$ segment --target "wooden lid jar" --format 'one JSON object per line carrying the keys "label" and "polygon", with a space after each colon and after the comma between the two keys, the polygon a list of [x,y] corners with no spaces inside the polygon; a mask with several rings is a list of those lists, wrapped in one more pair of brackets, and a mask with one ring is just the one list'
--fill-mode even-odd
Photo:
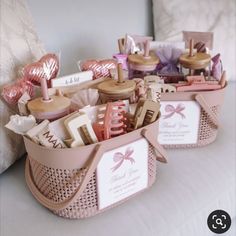
{"label": "wooden lid jar", "polygon": [[129,99],[133,96],[136,85],[136,83],[134,81],[130,80],[124,80],[123,76],[122,65],[121,63],[118,63],[117,70],[118,68],[118,80],[115,80],[113,79],[100,83],[97,88],[98,88],[99,93],[102,103],[106,103],[110,101],[114,101],[121,100]]}
{"label": "wooden lid jar", "polygon": [[191,70],[197,70],[204,69],[209,66],[211,61],[211,57],[209,54],[205,53],[198,52],[194,54],[193,51],[193,43],[194,45],[192,38],[190,41],[190,49],[189,53],[186,53],[180,56],[179,61],[179,62],[182,66]]}
{"label": "wooden lid jar", "polygon": [[41,81],[41,87],[42,97],[37,98],[27,103],[27,106],[30,112],[36,119],[41,120],[47,119],[50,120],[54,120],[62,117],[70,113],[70,108],[71,102],[69,98],[65,97],[59,92],[55,95],[49,97],[46,79],[44,77]]}
{"label": "wooden lid jar", "polygon": [[159,58],[156,56],[154,52],[150,52],[150,42],[151,41],[147,40],[144,46],[145,46],[144,51],[144,55],[138,54],[133,54],[128,56],[128,64],[129,62],[130,69],[140,71],[146,72],[155,70],[156,67],[159,62]]}

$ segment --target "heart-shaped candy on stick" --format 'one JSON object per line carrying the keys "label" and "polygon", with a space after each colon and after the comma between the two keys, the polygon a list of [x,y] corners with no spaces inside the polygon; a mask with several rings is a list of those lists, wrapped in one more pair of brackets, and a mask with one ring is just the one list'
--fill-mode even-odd
{"label": "heart-shaped candy on stick", "polygon": [[56,77],[58,72],[59,67],[59,63],[58,59],[55,54],[48,54],[43,57],[37,62],[27,66],[24,69],[24,76],[31,81],[35,83],[41,84],[41,89],[42,97],[37,98],[32,100],[27,103],[27,106],[30,112],[36,119],[41,120],[47,119],[52,120],[57,119],[66,115],[70,113],[70,103],[71,103],[70,99],[63,96],[63,94],[49,96],[47,82]]}
{"label": "heart-shaped candy on stick", "polygon": [[[46,78],[46,80],[49,81],[57,76],[59,69],[59,60],[57,55],[55,54],[46,54],[37,62],[27,65],[23,68],[23,75],[25,79],[30,81],[34,84],[36,85],[40,85],[42,78]],[[49,84],[48,85],[51,83],[49,82],[48,82]]]}
{"label": "heart-shaped candy on stick", "polygon": [[2,91],[2,96],[8,104],[15,105],[23,94],[26,92],[28,93],[31,98],[34,96],[34,87],[32,83],[31,82],[24,79],[20,79],[15,82],[15,83],[5,86]]}
{"label": "heart-shaped candy on stick", "polygon": [[86,60],[88,61],[81,62],[80,66],[82,71],[86,71],[90,70],[93,71],[94,76],[93,78],[95,79],[103,77],[111,77],[110,70],[111,69],[116,69],[117,63],[115,59],[107,59],[103,60],[99,60],[101,61],[93,60]]}

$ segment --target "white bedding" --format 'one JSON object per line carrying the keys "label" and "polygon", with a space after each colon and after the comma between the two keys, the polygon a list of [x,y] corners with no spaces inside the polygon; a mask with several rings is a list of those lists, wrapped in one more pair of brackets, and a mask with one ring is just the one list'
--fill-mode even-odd
{"label": "white bedding", "polygon": [[[202,236],[215,235],[209,231],[207,224],[207,217],[213,210],[220,209],[226,210],[233,218],[236,214],[236,207],[235,203],[236,197],[236,166],[235,157],[236,155],[235,144],[236,139],[235,134],[235,100],[236,83],[229,86],[221,119],[222,123],[218,137],[215,143],[204,148],[180,150],[169,150],[169,163],[166,165],[162,164],[158,164],[157,181],[151,189],[122,205],[97,216],[84,220],[67,220],[56,216],[38,204],[26,187],[24,179],[24,170],[23,161],[18,162],[5,173],[0,176],[0,236],[13,236],[17,235],[32,236],[42,235],[49,236],[73,236],[77,235],[86,236],[104,236],[108,235],[117,236],[125,235],[146,236]],[[236,235],[234,218],[232,228],[224,235],[231,236]]]}

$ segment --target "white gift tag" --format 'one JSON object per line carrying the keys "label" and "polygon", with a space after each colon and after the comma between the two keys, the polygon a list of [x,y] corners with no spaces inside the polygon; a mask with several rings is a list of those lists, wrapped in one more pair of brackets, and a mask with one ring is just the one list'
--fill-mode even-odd
{"label": "white gift tag", "polygon": [[91,81],[93,78],[93,72],[91,71],[85,71],[81,72],[65,76],[57,78],[51,80],[52,86],[53,88],[58,87],[69,86],[73,85],[77,85],[83,82]]}
{"label": "white gift tag", "polygon": [[109,206],[142,190],[146,188],[148,184],[148,142],[143,138],[138,140],[127,145],[125,145],[105,153],[98,164],[96,173],[97,175],[97,186],[98,196],[99,210]]}
{"label": "white gift tag", "polygon": [[198,139],[198,134],[200,115],[200,105],[193,101],[166,101],[161,103],[161,116],[159,124],[159,131],[158,140],[160,144],[195,144]]}

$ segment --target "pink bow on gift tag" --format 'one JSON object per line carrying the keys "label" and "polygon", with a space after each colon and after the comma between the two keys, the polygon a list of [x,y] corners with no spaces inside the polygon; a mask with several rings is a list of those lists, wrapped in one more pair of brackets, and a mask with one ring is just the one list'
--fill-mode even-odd
{"label": "pink bow on gift tag", "polygon": [[185,116],[182,112],[185,108],[183,104],[179,103],[176,108],[172,105],[168,104],[167,106],[166,104],[165,111],[169,113],[170,114],[165,115],[164,118],[165,119],[172,117],[175,113],[180,115],[184,120]]}
{"label": "pink bow on gift tag", "polygon": [[133,154],[134,150],[130,147],[128,147],[125,152],[125,154],[123,154],[120,152],[115,153],[113,157],[113,161],[117,163],[114,167],[111,168],[113,173],[115,171],[122,165],[122,163],[126,160],[130,161],[130,163],[133,164],[136,162],[135,161],[131,156]]}

